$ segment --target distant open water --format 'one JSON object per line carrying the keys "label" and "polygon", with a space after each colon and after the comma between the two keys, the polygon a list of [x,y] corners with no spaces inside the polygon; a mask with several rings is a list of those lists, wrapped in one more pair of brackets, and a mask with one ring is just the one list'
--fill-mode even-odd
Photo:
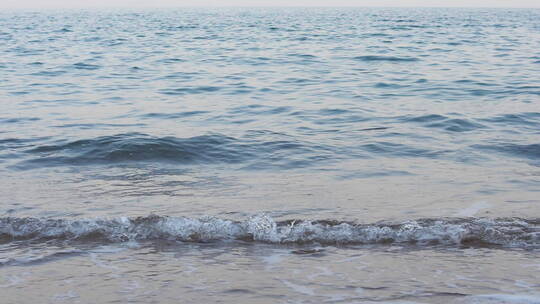
{"label": "distant open water", "polygon": [[218,9],[1,12],[0,19],[0,288],[7,303],[61,303],[165,302],[296,303],[398,301],[429,303],[540,303],[540,77],[540,10],[447,9],[266,9]]}

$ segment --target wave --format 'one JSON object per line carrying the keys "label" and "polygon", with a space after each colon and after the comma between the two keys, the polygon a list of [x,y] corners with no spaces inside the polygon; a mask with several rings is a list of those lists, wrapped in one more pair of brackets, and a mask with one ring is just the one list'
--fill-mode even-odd
{"label": "wave", "polygon": [[0,118],[0,123],[13,123],[28,122],[37,121],[42,119],[35,117],[18,117],[16,118]]}
{"label": "wave", "polygon": [[506,114],[493,117],[485,119],[484,120],[491,123],[500,124],[506,126],[528,126],[533,128],[538,129],[540,125],[540,112],[523,112],[525,113]]}
{"label": "wave", "polygon": [[96,70],[102,67],[98,65],[89,64],[81,62],[79,62],[74,64],[73,63],[73,68],[80,70]]}
{"label": "wave", "polygon": [[222,87],[212,86],[199,86],[195,87],[172,88],[160,90],[161,93],[167,95],[184,95],[201,94],[210,93],[218,91],[222,89]]}
{"label": "wave", "polygon": [[209,111],[184,111],[186,112],[168,113],[158,113],[154,112],[142,115],[140,116],[144,119],[175,119],[186,118],[194,116],[196,116],[209,113]]}
{"label": "wave", "polygon": [[39,146],[26,151],[29,154],[39,155],[39,157],[28,160],[27,163],[38,163],[48,165],[54,165],[69,164],[73,165],[104,162],[111,163],[130,161],[153,160],[174,160],[180,162],[193,162],[198,160],[215,161],[220,160],[228,162],[233,162],[241,157],[239,150],[228,151],[227,146],[235,141],[234,138],[218,135],[209,135],[193,137],[184,139],[171,137],[165,137],[159,138],[137,133],[129,133],[74,141],[60,144]]}
{"label": "wave", "polygon": [[373,224],[361,224],[328,220],[311,221],[307,220],[293,220],[277,222],[265,214],[254,216],[244,221],[235,221],[213,217],[192,218],[186,217],[173,217],[152,215],[144,217],[131,218],[123,217],[112,219],[73,219],[16,218],[12,217],[0,218],[0,242],[8,242],[20,240],[59,240],[82,241],[88,240],[95,241],[118,242],[154,240],[172,240],[190,242],[228,241],[236,240],[282,244],[293,244],[314,243],[343,245],[350,244],[390,244],[394,243],[424,245],[463,245],[476,246],[497,245],[506,247],[535,248],[540,247],[540,219],[502,218],[497,219],[479,218],[441,218],[421,219],[395,223],[381,222]]}
{"label": "wave", "polygon": [[433,123],[426,125],[426,127],[433,128],[440,128],[448,131],[455,132],[461,132],[472,131],[478,129],[485,128],[485,126],[475,122],[469,120],[463,119],[449,119],[442,121]]}
{"label": "wave", "polygon": [[463,132],[472,131],[478,129],[486,128],[486,126],[476,122],[474,120],[453,118],[448,117],[443,115],[435,114],[427,114],[429,115],[424,115],[412,117],[408,116],[399,119],[405,122],[418,123],[423,124],[425,127],[442,129],[447,131],[456,132]]}
{"label": "wave", "polygon": [[372,55],[369,55],[365,56],[358,56],[354,57],[355,60],[366,61],[370,62],[371,61],[379,61],[398,62],[410,62],[419,61],[420,59],[413,57],[404,57],[388,56]]}
{"label": "wave", "polygon": [[179,164],[209,164],[213,163],[242,164],[248,168],[296,168],[309,166],[315,162],[328,159],[335,154],[332,147],[297,140],[289,136],[270,134],[258,134],[257,138],[236,138],[218,134],[211,134],[186,138],[168,137],[156,137],[139,133],[127,133],[110,136],[106,136],[47,145],[41,145],[25,150],[25,154],[32,156],[16,165],[20,169],[31,169],[37,166],[50,166],[105,164],[122,164],[132,162],[161,161]]}
{"label": "wave", "polygon": [[486,145],[473,145],[473,147],[478,149],[483,150],[491,151],[504,154],[515,157],[525,158],[529,159],[536,160],[540,159],[540,144],[523,144],[525,145],[508,143],[506,144],[500,143],[502,144]]}

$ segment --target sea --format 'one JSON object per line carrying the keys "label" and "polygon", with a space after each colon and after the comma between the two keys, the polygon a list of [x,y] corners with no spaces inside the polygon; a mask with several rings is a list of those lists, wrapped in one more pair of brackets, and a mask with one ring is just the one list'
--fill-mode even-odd
{"label": "sea", "polygon": [[1,304],[38,303],[325,303],[540,303],[540,9],[382,8],[238,8],[110,9],[9,10],[0,12],[0,300]]}

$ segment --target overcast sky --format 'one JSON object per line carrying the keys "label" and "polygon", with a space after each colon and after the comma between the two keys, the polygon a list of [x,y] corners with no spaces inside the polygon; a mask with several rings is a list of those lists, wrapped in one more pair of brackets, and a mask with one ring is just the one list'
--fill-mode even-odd
{"label": "overcast sky", "polygon": [[456,7],[533,7],[540,8],[540,0],[0,0],[0,8],[47,8],[70,7],[171,7],[194,6],[393,6]]}

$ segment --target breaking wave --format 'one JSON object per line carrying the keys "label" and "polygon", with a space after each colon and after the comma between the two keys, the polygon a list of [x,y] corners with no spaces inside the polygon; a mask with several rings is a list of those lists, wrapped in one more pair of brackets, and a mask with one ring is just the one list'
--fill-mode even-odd
{"label": "breaking wave", "polygon": [[172,240],[190,242],[230,241],[235,240],[284,244],[316,243],[345,245],[350,244],[390,244],[395,243],[423,245],[445,245],[449,246],[462,245],[478,246],[495,245],[507,247],[534,248],[540,247],[540,219],[502,218],[497,219],[479,218],[462,218],[420,219],[396,223],[382,222],[371,224],[361,224],[328,220],[308,221],[310,220],[276,221],[266,215],[256,215],[244,221],[235,221],[213,217],[192,218],[149,215],[151,216],[132,218],[123,217],[112,219],[64,219],[18,218],[10,217],[0,218],[0,242],[7,242],[25,240],[50,240],[122,242],[132,241]]}

